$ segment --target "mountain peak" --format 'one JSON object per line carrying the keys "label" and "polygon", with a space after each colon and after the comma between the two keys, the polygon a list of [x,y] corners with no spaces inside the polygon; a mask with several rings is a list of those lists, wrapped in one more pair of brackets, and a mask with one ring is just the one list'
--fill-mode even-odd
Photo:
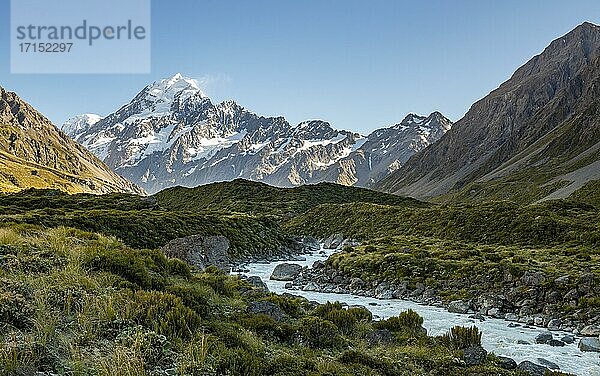
{"label": "mountain peak", "polygon": [[191,95],[198,93],[202,96],[205,96],[201,89],[198,80],[183,76],[181,73],[177,73],[171,77],[158,80],[148,86],[148,91],[150,95],[158,95],[161,93],[166,93],[176,94],[184,92]]}
{"label": "mountain peak", "polygon": [[425,116],[418,115],[413,113],[409,113],[402,121],[401,123],[404,124],[419,124],[423,122],[426,118]]}

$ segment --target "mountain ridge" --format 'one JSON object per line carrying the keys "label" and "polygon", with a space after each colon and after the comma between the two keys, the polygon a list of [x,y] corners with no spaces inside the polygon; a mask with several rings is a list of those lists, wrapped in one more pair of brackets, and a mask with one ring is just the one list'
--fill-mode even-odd
{"label": "mountain ridge", "polygon": [[137,94],[132,101],[97,122],[79,128],[70,126],[75,120],[68,122],[64,129],[70,129],[69,135],[80,142],[118,173],[153,193],[175,185],[192,186],[243,178],[282,187],[288,187],[325,181],[348,185],[368,186],[397,168],[415,152],[434,142],[451,127],[452,123],[437,111],[426,117],[411,114],[395,126],[402,127],[402,132],[384,132],[381,128],[373,139],[354,132],[334,129],[329,122],[321,120],[306,120],[293,127],[284,117],[264,117],[253,113],[231,100],[214,104],[203,92],[197,82],[178,73],[170,78],[162,79],[148,85]]}
{"label": "mountain ridge", "polygon": [[0,191],[13,192],[29,188],[57,188],[72,193],[97,193],[126,192],[144,194],[143,190],[111,171],[108,167],[84,148],[55,127],[51,122],[15,93],[6,90],[0,86],[0,131],[2,142],[0,142]]}
{"label": "mountain ridge", "polygon": [[[549,197],[563,198],[595,176],[591,175],[560,194],[550,197],[562,185],[575,183],[565,175],[576,170],[575,166],[558,167],[568,161],[563,160],[569,153],[571,159],[594,146],[571,131],[569,121],[582,121],[581,114],[592,108],[593,98],[598,98],[593,85],[598,76],[598,58],[600,54],[600,27],[586,22],[562,37],[555,40],[544,50],[515,71],[511,78],[473,105],[462,119],[434,145],[414,155],[403,167],[380,182],[376,188],[389,192],[410,195],[422,199],[445,195],[457,200],[512,199],[534,202]],[[587,119],[588,130],[583,133],[593,137],[599,126],[596,121]]]}

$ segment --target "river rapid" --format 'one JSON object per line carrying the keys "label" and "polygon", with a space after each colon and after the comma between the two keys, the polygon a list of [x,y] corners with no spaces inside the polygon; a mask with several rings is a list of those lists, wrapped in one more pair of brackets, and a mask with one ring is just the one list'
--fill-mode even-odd
{"label": "river rapid", "polygon": [[[450,313],[443,308],[421,305],[411,301],[395,299],[384,300],[348,294],[325,293],[297,290],[289,290],[284,287],[287,282],[275,281],[269,279],[275,267],[284,261],[265,263],[252,263],[244,266],[248,271],[242,274],[249,276],[259,276],[266,284],[271,292],[280,294],[289,293],[322,303],[338,301],[350,305],[361,305],[367,307],[373,314],[376,319],[382,319],[397,315],[401,312],[410,309],[415,311],[424,318],[424,326],[430,335],[439,335],[444,333],[454,326],[477,326],[482,333],[482,345],[486,350],[495,354],[512,358],[518,363],[527,360],[540,365],[539,357],[558,364],[563,372],[567,372],[582,376],[600,376],[600,359],[598,353],[590,352],[581,352],[577,346],[579,338],[573,344],[569,344],[563,347],[554,347],[544,344],[535,344],[535,338],[539,333],[546,332],[546,329],[525,327],[521,326],[512,328],[507,326],[509,322],[499,319],[487,318],[482,322],[468,318],[469,315]],[[304,256],[306,261],[287,261],[291,263],[311,267],[315,261],[324,261],[335,251],[325,249]],[[559,339],[564,335],[571,334],[564,332],[553,332],[555,338]]]}

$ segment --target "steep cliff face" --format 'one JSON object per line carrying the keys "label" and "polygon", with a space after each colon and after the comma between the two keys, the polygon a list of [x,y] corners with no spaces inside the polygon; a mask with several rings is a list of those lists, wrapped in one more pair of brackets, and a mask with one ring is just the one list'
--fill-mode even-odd
{"label": "steep cliff face", "polygon": [[11,192],[29,188],[55,188],[70,192],[106,193],[115,192],[144,193],[141,189],[113,172],[102,162],[83,147],[72,140],[65,134],[60,131],[47,119],[15,94],[0,87],[0,191]]}
{"label": "steep cliff face", "polygon": [[599,155],[598,87],[600,74],[600,27],[585,22],[566,35],[554,41],[540,54],[518,69],[508,81],[479,101],[435,144],[414,155],[404,166],[376,186],[382,190],[424,198],[447,194],[462,198],[501,198],[518,199],[525,197],[530,201],[555,197],[565,197],[588,181],[600,178],[598,165]]}

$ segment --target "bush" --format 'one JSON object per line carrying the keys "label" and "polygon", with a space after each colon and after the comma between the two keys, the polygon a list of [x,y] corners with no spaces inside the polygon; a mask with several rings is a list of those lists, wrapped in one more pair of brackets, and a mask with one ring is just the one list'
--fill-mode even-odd
{"label": "bush", "polygon": [[359,322],[371,322],[373,318],[373,316],[371,312],[367,309],[363,307],[353,307],[348,309],[348,312]]}
{"label": "bush", "polygon": [[346,334],[350,333],[354,329],[358,322],[355,316],[350,312],[344,309],[339,309],[328,312],[325,316],[324,319],[332,322],[341,332]]}
{"label": "bush", "polygon": [[385,329],[399,333],[407,333],[412,335],[419,334],[425,334],[423,327],[422,329],[423,318],[414,311],[410,309],[406,311],[401,312],[399,316],[391,317],[385,320],[378,321],[373,324],[376,329]]}
{"label": "bush", "polygon": [[482,334],[480,333],[478,328],[474,326],[469,328],[457,326],[451,328],[448,333],[441,337],[444,344],[449,348],[458,350],[465,349],[471,347],[481,346],[481,338]]}
{"label": "bush", "polygon": [[304,340],[310,347],[317,348],[338,348],[344,346],[344,341],[340,334],[338,329],[332,322],[316,317],[307,317],[302,320],[300,326],[300,332]]}
{"label": "bush", "polygon": [[132,318],[137,324],[142,325],[168,337],[190,338],[191,334],[200,328],[201,324],[201,320],[197,313],[183,304],[181,298],[168,293],[153,291],[148,292],[144,291],[137,291],[134,296]]}

